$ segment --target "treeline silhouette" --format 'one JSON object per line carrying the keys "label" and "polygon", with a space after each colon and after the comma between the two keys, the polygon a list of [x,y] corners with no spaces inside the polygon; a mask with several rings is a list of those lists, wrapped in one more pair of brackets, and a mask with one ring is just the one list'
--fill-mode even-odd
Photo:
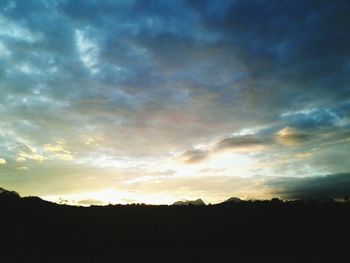
{"label": "treeline silhouette", "polygon": [[16,193],[0,188],[0,262],[133,262],[249,262],[349,262],[350,222],[350,202],[328,202],[324,203],[293,201],[283,202],[277,199],[269,201],[255,201],[227,202],[215,205],[199,206],[190,205],[186,206],[117,205],[82,207],[63,205],[48,202],[36,197],[21,197]]}

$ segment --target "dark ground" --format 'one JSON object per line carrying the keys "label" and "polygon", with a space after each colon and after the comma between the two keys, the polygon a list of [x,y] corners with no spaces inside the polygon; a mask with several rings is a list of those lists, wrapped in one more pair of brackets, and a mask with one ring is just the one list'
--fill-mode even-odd
{"label": "dark ground", "polygon": [[234,203],[206,206],[149,206],[141,205],[90,207],[76,207],[53,204],[37,198],[21,198],[9,195],[0,196],[0,262],[37,262],[85,262],[210,262],[214,263],[229,262],[247,263],[254,262],[350,262],[350,203],[329,203],[321,204],[315,203],[268,201]]}

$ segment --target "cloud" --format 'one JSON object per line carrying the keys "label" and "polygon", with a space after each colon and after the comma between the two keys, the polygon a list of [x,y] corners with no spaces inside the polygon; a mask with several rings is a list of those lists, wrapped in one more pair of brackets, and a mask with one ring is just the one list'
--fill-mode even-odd
{"label": "cloud", "polygon": [[73,160],[74,158],[71,152],[65,149],[66,145],[66,143],[64,140],[60,140],[53,144],[46,144],[43,146],[44,150],[48,152],[49,154],[54,155],[51,157],[56,158],[62,160]]}
{"label": "cloud", "polygon": [[210,152],[208,151],[196,149],[197,150],[191,150],[186,152],[182,155],[180,156],[183,161],[188,164],[192,164],[201,162],[209,158]]}
{"label": "cloud", "polygon": [[10,20],[6,19],[6,17],[2,16],[0,16],[0,26],[5,29],[1,31],[0,36],[1,37],[6,37],[15,39],[21,41],[32,43],[39,41],[41,37],[40,33],[36,33],[32,32],[32,30],[14,22]]}
{"label": "cloud", "polygon": [[[341,126],[346,124],[347,120],[346,115],[347,117],[346,111],[349,103],[342,103],[339,105],[334,106],[330,109],[326,108],[318,108],[296,111],[292,112],[288,112],[281,114],[281,119],[290,125],[299,129],[307,130],[316,129],[323,129],[332,127],[337,126]],[[343,114],[343,109],[345,111]]]}
{"label": "cloud", "polygon": [[18,144],[17,146],[19,150],[18,153],[16,160],[22,162],[26,160],[32,160],[36,161],[41,162],[47,159],[43,154],[38,151],[38,149],[32,146],[23,144]]}
{"label": "cloud", "polygon": [[310,139],[310,135],[306,133],[298,131],[295,129],[288,127],[282,129],[276,133],[276,137],[278,141],[279,142],[284,145],[289,146],[297,146],[301,144]]}
{"label": "cloud", "polygon": [[249,135],[236,135],[227,137],[220,140],[213,145],[206,147],[208,149],[198,149],[186,151],[185,153],[180,156],[183,161],[188,164],[192,164],[202,162],[206,160],[212,156],[221,152],[228,151],[239,153],[243,153],[260,152],[267,149],[269,145],[270,146],[274,144],[273,138],[265,136],[266,137],[261,137],[256,134]]}
{"label": "cloud", "polygon": [[262,138],[252,135],[244,135],[242,136],[235,136],[227,138],[224,139],[218,142],[215,148],[218,150],[231,149],[235,149],[239,148],[244,149],[250,149],[258,147],[258,146],[262,146],[267,145],[271,143],[271,139],[269,138]]}
{"label": "cloud", "polygon": [[206,150],[198,149],[187,151],[181,157],[187,164],[198,163],[206,160],[212,156],[221,152],[229,151],[242,154],[247,153],[266,153],[275,149],[278,147],[278,143],[287,146],[299,146],[312,139],[311,135],[305,132],[294,129],[295,128],[286,127],[273,134],[273,129],[267,129],[267,131],[263,129],[254,134],[244,135],[236,135],[227,137],[220,140],[213,145],[208,147]]}
{"label": "cloud", "polygon": [[272,180],[268,180],[266,184],[273,189],[272,193],[285,199],[307,199],[321,197],[327,197],[335,199],[341,199],[345,196],[350,196],[350,173],[345,173],[343,174],[334,174],[323,176],[308,177],[296,178],[276,178]]}

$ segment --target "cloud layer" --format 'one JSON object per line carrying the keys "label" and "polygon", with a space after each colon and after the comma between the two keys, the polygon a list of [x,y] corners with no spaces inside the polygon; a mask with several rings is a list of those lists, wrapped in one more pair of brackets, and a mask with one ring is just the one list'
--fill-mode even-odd
{"label": "cloud layer", "polygon": [[[0,7],[0,184],[28,194],[57,194],[65,192],[93,190],[93,186],[101,188],[112,185],[127,189],[131,182],[148,181],[170,183],[168,178],[203,177],[203,171],[217,171],[208,176],[250,177],[255,176],[308,176],[343,173],[348,172],[350,167],[346,159],[350,149],[350,72],[349,2],[344,0],[328,1],[192,1],[101,1],[29,0],[25,1],[1,1]],[[200,190],[200,184],[194,183],[190,186],[182,185],[188,192]],[[221,186],[217,186],[224,194],[232,195]],[[44,184],[50,184],[52,189],[42,190]],[[75,182],[80,180],[85,182],[79,188]],[[164,176],[164,171],[172,171],[169,176]]]}

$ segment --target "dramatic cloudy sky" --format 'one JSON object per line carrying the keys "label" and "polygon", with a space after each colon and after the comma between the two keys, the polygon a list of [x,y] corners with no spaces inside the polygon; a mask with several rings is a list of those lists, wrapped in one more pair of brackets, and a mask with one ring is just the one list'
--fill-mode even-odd
{"label": "dramatic cloudy sky", "polygon": [[50,200],[67,200],[74,204],[143,202],[150,203],[171,203],[180,199],[202,198],[205,202],[219,202],[233,196],[244,198],[296,198],[320,195],[340,197],[350,192],[350,2],[333,0],[326,1],[258,0],[208,1],[84,0],[26,0],[10,1],[2,0],[0,4],[0,186],[17,191],[23,195],[37,195]]}

